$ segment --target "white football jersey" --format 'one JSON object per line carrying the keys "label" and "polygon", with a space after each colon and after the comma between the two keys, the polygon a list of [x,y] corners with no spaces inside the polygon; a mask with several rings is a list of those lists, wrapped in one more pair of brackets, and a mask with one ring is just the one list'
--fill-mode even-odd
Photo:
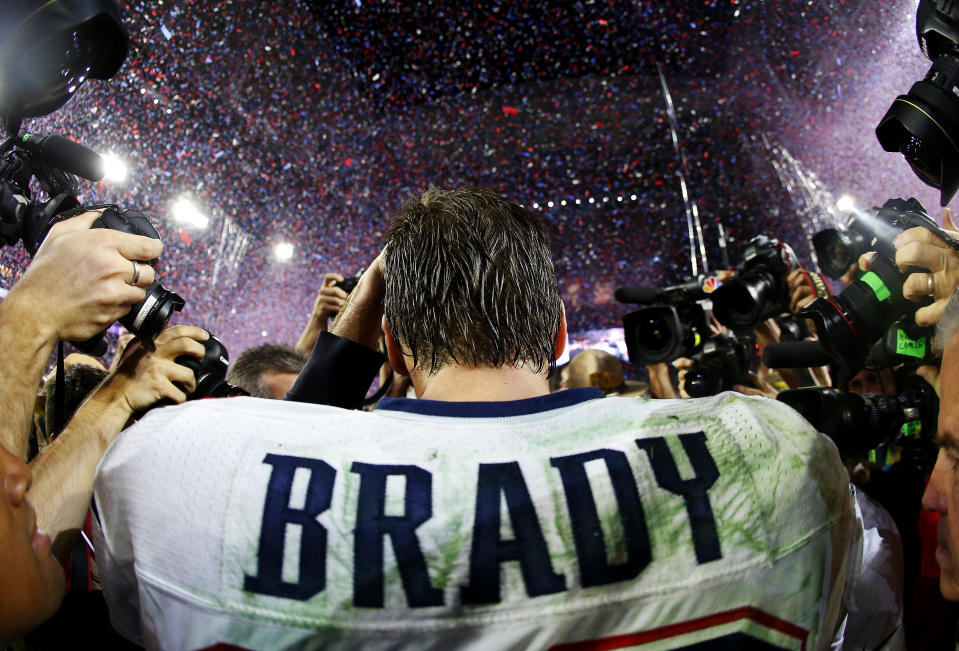
{"label": "white football jersey", "polygon": [[690,401],[603,398],[593,389],[575,389],[539,398],[501,403],[459,403],[390,399],[372,413],[251,398],[207,400],[157,410],[115,439],[98,467],[94,495],[102,529],[96,547],[99,571],[114,624],[124,635],[152,649],[224,648],[645,649],[816,649],[828,646],[844,616],[844,598],[859,575],[861,535],[846,474],[833,444],[781,402],[730,394]]}

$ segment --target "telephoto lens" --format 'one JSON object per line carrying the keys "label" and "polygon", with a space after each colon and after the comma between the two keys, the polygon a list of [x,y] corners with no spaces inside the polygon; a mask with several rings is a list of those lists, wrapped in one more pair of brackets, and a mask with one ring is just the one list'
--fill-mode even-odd
{"label": "telephoto lens", "polygon": [[885,444],[893,443],[907,447],[912,446],[911,453],[929,457],[930,448],[935,449],[939,401],[933,388],[919,376],[909,374],[900,379],[902,389],[899,394],[859,394],[847,392],[839,392],[832,388],[822,387],[789,390],[778,393],[777,399],[793,408],[818,430],[832,439],[842,458],[862,454]]}
{"label": "telephoto lens", "polygon": [[933,63],[924,79],[914,83],[908,93],[897,97],[876,128],[876,135],[883,149],[889,152],[901,152],[916,175],[925,183],[941,191],[941,206],[947,205],[959,188],[959,100],[954,92],[959,85],[959,3],[922,0],[917,11],[917,36],[923,52]]}

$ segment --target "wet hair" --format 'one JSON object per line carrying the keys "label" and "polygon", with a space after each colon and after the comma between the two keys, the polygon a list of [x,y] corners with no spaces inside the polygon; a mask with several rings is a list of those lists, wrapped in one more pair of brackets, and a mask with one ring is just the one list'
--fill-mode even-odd
{"label": "wet hair", "polygon": [[270,372],[277,373],[300,373],[308,357],[290,345],[278,344],[265,344],[245,351],[231,364],[227,377],[228,382],[247,391],[251,396],[263,398],[272,398],[272,392],[263,380],[263,375]]}
{"label": "wet hair", "polygon": [[555,342],[560,326],[562,308],[548,239],[537,215],[487,189],[476,187],[445,189],[430,187],[420,197],[410,197],[397,213],[386,239],[384,312],[387,324],[406,354],[432,374],[450,363],[493,367],[530,365],[538,372],[553,368]]}

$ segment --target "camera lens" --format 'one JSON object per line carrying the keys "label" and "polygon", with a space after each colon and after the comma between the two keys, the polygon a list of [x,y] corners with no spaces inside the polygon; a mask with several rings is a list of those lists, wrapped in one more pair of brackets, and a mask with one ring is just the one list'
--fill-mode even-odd
{"label": "camera lens", "polygon": [[629,358],[635,364],[647,365],[670,361],[680,356],[685,329],[679,318],[676,308],[672,306],[651,306],[624,315],[624,331]]}
{"label": "camera lens", "polygon": [[773,303],[774,281],[771,275],[763,270],[759,269],[751,273],[747,273],[733,281],[725,284],[714,293],[714,308],[718,321],[737,332],[751,331],[761,321],[766,306]]}
{"label": "camera lens", "polygon": [[840,279],[857,260],[861,255],[869,250],[869,246],[862,235],[854,231],[845,231],[838,229],[826,229],[817,233],[813,237],[813,243],[820,266],[824,274],[833,279]]}
{"label": "camera lens", "polygon": [[896,396],[872,394],[861,396],[854,393],[839,393],[833,388],[811,388],[782,391],[776,398],[793,408],[807,420],[819,431],[827,435],[834,441],[841,456],[864,453],[893,438],[905,420],[903,406]]}
{"label": "camera lens", "polygon": [[893,263],[881,257],[877,256],[868,272],[835,297],[817,299],[801,311],[799,315],[812,319],[816,325],[820,341],[834,360],[845,370],[852,372],[861,368],[873,342],[880,338],[893,323],[916,306],[902,297],[902,276]]}
{"label": "camera lens", "polygon": [[673,337],[666,322],[658,315],[648,319],[645,323],[640,325],[640,336],[643,342],[645,349],[654,354],[662,354],[669,346]]}
{"label": "camera lens", "polygon": [[876,129],[876,136],[885,151],[902,153],[918,177],[927,184],[941,190],[941,205],[946,206],[959,188],[959,117],[959,101],[951,90],[959,85],[959,58],[950,53],[937,57],[925,78],[913,85],[908,94],[898,96]]}
{"label": "camera lens", "polygon": [[145,299],[133,305],[129,313],[118,321],[128,330],[139,337],[145,346],[152,347],[153,340],[166,326],[174,311],[181,311],[185,303],[184,299],[174,292],[166,289],[156,280],[147,287]]}

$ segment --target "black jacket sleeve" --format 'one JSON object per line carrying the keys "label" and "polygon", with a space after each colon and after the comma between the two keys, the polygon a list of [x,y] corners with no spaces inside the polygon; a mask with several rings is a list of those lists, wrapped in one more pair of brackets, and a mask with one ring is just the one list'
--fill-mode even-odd
{"label": "black jacket sleeve", "polygon": [[328,405],[351,409],[360,409],[364,398],[379,369],[386,360],[385,356],[349,339],[342,338],[325,331],[321,331],[309,359],[292,387],[283,399],[288,400]]}

